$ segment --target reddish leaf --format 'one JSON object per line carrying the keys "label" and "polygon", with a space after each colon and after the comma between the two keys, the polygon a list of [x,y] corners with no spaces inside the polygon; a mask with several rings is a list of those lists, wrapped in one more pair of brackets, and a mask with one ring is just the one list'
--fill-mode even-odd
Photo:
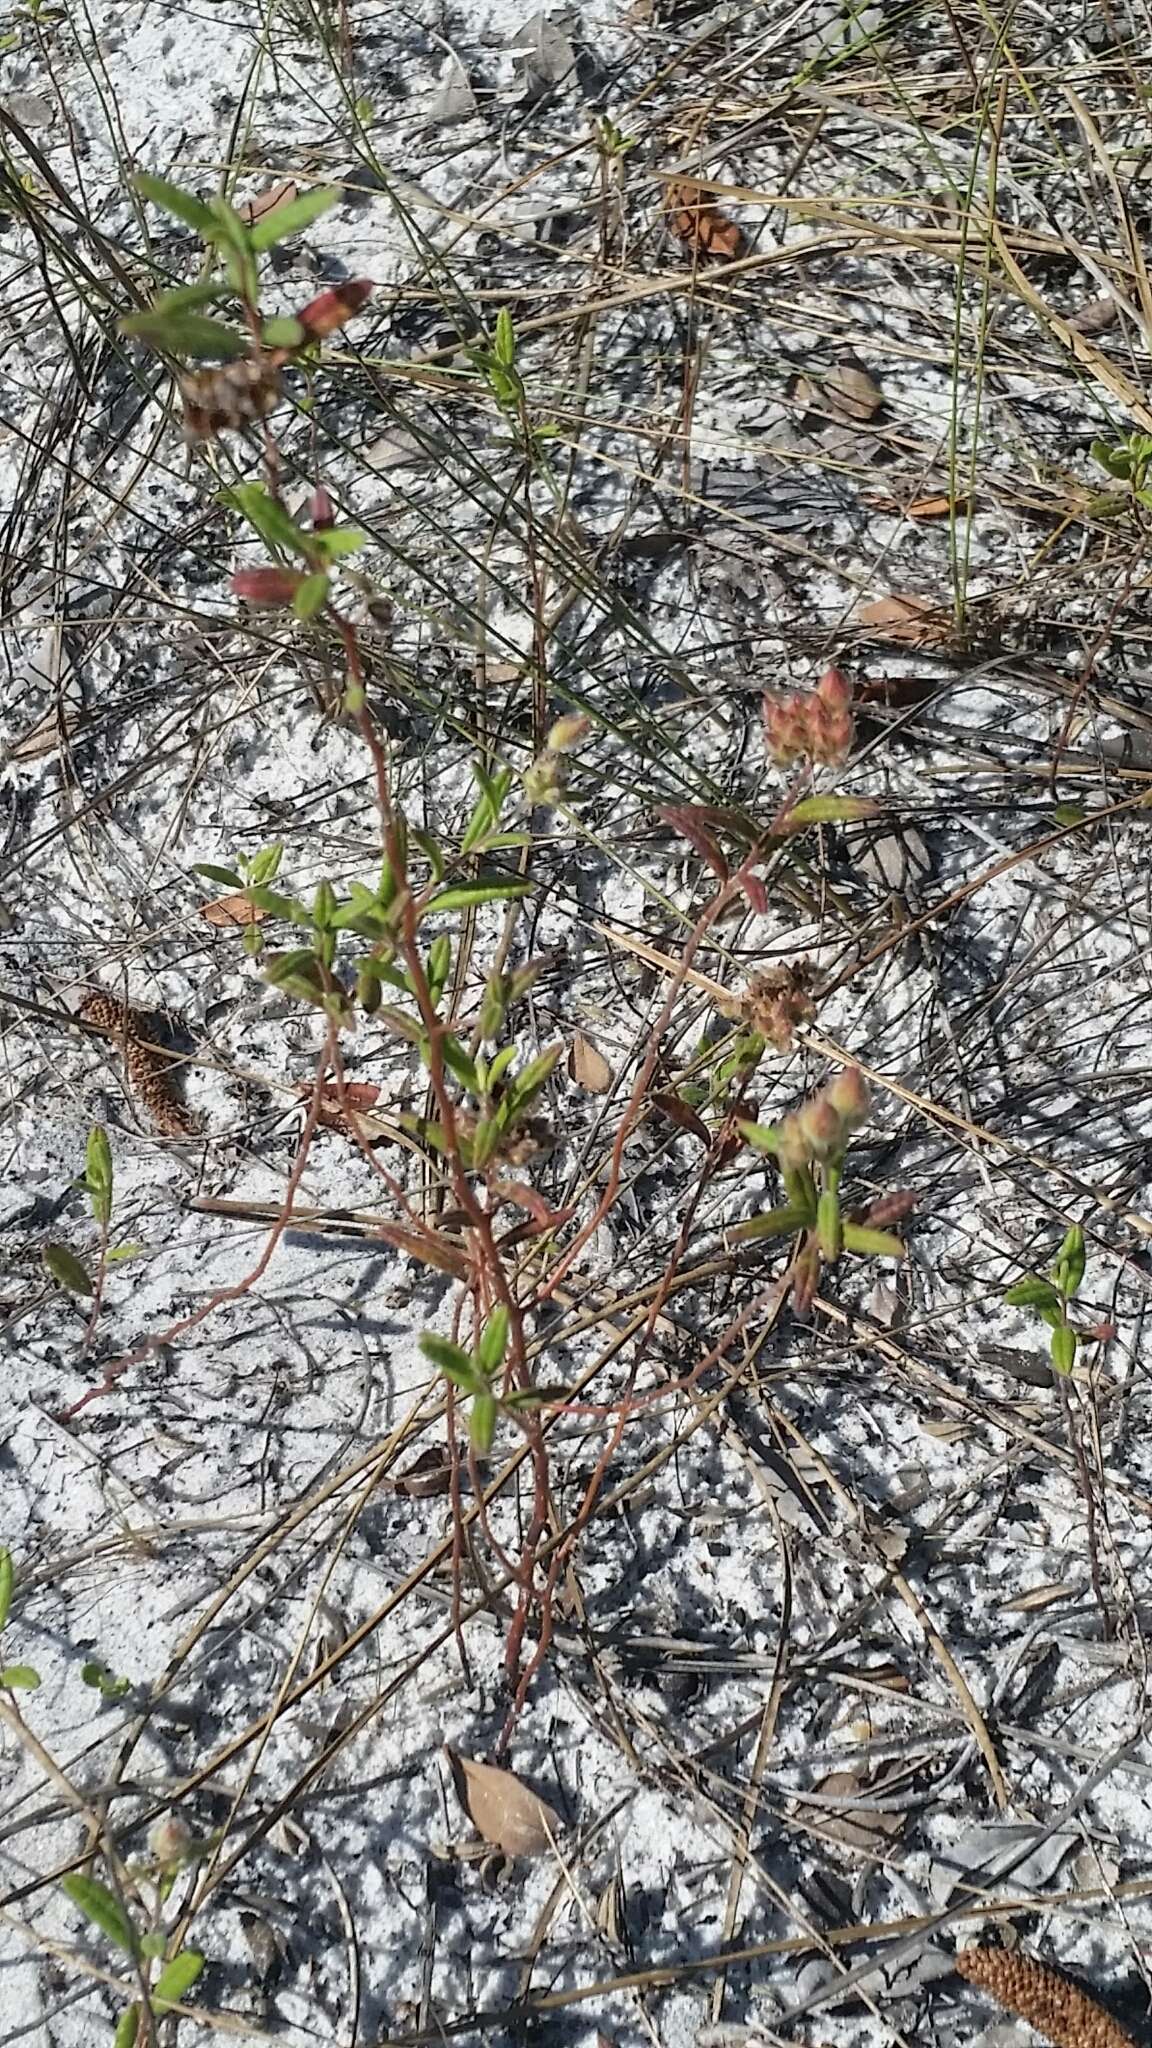
{"label": "reddish leaf", "polygon": [[712,1133],[691,1105],[685,1102],[673,1092],[659,1092],[652,1095],[650,1099],[654,1107],[680,1128],[693,1135],[708,1147],[712,1144]]}
{"label": "reddish leaf", "polygon": [[259,922],[265,914],[259,907],[251,903],[246,894],[228,894],[200,905],[200,915],[207,922],[216,927],[228,927]]}
{"label": "reddish leaf", "polygon": [[238,210],[242,220],[250,226],[280,205],[296,198],[299,189],[293,181],[286,181],[268,189],[240,206]]}
{"label": "reddish leaf", "polygon": [[256,608],[289,608],[304,580],[303,576],[290,570],[270,566],[235,572],[230,581],[234,595]]}
{"label": "reddish leaf", "polygon": [[471,1270],[469,1261],[463,1250],[439,1233],[429,1230],[417,1232],[397,1223],[376,1224],[373,1234],[414,1258],[459,1280],[468,1279]]}
{"label": "reddish leaf", "polygon": [[337,330],[362,307],[374,289],[373,280],[352,280],[323,292],[298,311],[296,317],[311,340],[321,339]]}

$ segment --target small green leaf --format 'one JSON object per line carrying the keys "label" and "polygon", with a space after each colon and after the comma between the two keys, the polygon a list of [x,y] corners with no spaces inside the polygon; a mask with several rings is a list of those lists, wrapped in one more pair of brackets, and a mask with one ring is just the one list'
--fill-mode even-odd
{"label": "small green leaf", "polygon": [[811,1212],[794,1205],[787,1205],[764,1213],[732,1227],[728,1234],[734,1242],[754,1241],[761,1238],[794,1234],[812,1222]]}
{"label": "small green leaf", "polygon": [[155,313],[183,312],[199,310],[225,296],[225,287],[219,278],[174,288],[158,295],[144,311]]}
{"label": "small green leaf", "polygon": [[477,1348],[476,1363],[484,1378],[490,1381],[503,1365],[510,1332],[509,1310],[502,1303],[493,1309],[488,1319]]}
{"label": "small green leaf", "polygon": [[469,1438],[472,1446],[481,1456],[490,1450],[494,1436],[497,1417],[497,1402],[491,1393],[485,1391],[474,1395],[469,1412]]}
{"label": "small green leaf", "polygon": [[257,885],[270,883],[277,875],[283,858],[284,846],[282,842],[275,842],[261,849],[247,864],[248,881]]}
{"label": "small green leaf", "polygon": [[0,1632],[5,1627],[10,1612],[15,1580],[14,1566],[10,1551],[5,1547],[0,1546]]}
{"label": "small green leaf", "polygon": [[14,1689],[36,1690],[42,1681],[35,1668],[27,1664],[16,1664],[0,1669],[0,1685]]}
{"label": "small green leaf", "polygon": [[510,310],[506,306],[501,308],[497,316],[494,333],[494,351],[496,362],[506,369],[510,369],[515,362],[515,337],[513,321]]}
{"label": "small green leaf", "polygon": [[203,235],[210,235],[216,224],[215,217],[210,207],[194,195],[185,191],[166,180],[141,171],[132,178],[133,187],[142,196],[183,221]]}
{"label": "small green leaf", "polygon": [[426,907],[425,914],[461,909],[490,902],[516,899],[527,895],[534,885],[529,880],[481,875],[470,881],[452,885],[432,898]]}
{"label": "small green leaf", "polygon": [[158,1977],[152,1991],[152,2000],[156,2010],[161,2010],[170,2004],[183,2001],[186,1994],[198,1979],[204,1967],[204,1956],[193,1949],[183,1949],[167,1964]]}
{"label": "small green leaf", "polygon": [[1004,1300],[1007,1305],[1014,1306],[1059,1309],[1060,1304],[1058,1292],[1051,1283],[1037,1275],[1029,1275],[1005,1292]]}
{"label": "small green leaf", "polygon": [[166,1938],[163,1932],[157,1928],[141,1936],[139,1944],[139,1950],[142,1957],[155,1960],[163,1956],[166,1945]]}
{"label": "small green leaf", "polygon": [[284,506],[260,483],[241,483],[231,487],[221,494],[221,501],[237,510],[269,545],[291,553],[307,554],[308,540]]}
{"label": "small green leaf", "polygon": [[116,2028],[114,2039],[113,2048],[134,2048],[137,2040],[141,2007],[137,2004],[133,2004],[125,2009]]}
{"label": "small green leaf", "polygon": [[441,1054],[444,1064],[462,1085],[477,1096],[481,1091],[475,1064],[458,1039],[453,1034],[445,1034],[441,1042]]}
{"label": "small green leaf", "polygon": [[83,1665],[81,1671],[82,1682],[93,1689],[99,1691],[103,1698],[113,1701],[123,1697],[131,1688],[131,1682],[127,1677],[114,1678],[105,1666],[99,1661],[89,1660]]}
{"label": "small green leaf", "polygon": [[310,536],[312,547],[325,561],[332,562],[359,552],[365,546],[367,537],[361,530],[351,527],[335,527],[314,531]]}
{"label": "small green leaf", "polygon": [[329,578],[325,572],[319,570],[305,577],[295,592],[292,602],[292,610],[297,619],[304,621],[312,619],[324,609],[329,597]]}
{"label": "small green leaf", "polygon": [[420,1336],[419,1345],[424,1356],[442,1373],[467,1392],[483,1391],[483,1382],[479,1379],[473,1361],[461,1348],[435,1333],[425,1333]]}
{"label": "small green leaf", "polygon": [[274,246],[289,236],[306,228],[340,201],[341,193],[337,186],[315,188],[281,204],[262,216],[248,231],[250,247],[259,254]]}
{"label": "small green leaf", "polygon": [[508,1085],[508,1097],[514,1106],[516,1113],[520,1113],[529,1106],[542,1089],[554,1069],[563,1049],[559,1044],[547,1049],[524,1067]]}
{"label": "small green leaf", "polygon": [[741,1120],[738,1126],[747,1143],[762,1154],[777,1154],[779,1147],[779,1133],[775,1128]]}
{"label": "small green leaf", "polygon": [[300,321],[290,316],[276,316],[264,321],[261,331],[261,340],[267,348],[299,349],[307,339],[306,330]]}
{"label": "small green leaf", "polygon": [[111,1151],[106,1132],[101,1126],[93,1126],[89,1133],[86,1146],[85,1182],[94,1216],[99,1224],[106,1226],[110,1218],[113,1186],[113,1167]]}
{"label": "small green leaf", "polygon": [[1086,1252],[1084,1234],[1081,1226],[1073,1225],[1066,1234],[1057,1254],[1052,1273],[1053,1282],[1065,1297],[1073,1297],[1083,1281],[1086,1261]]}
{"label": "small green leaf", "polygon": [[118,1245],[109,1247],[106,1253],[106,1259],[108,1263],[122,1262],[141,1255],[147,1248],[141,1243],[129,1241]]}
{"label": "small green leaf", "polygon": [[45,1267],[52,1278],[70,1292],[90,1297],[95,1294],[94,1284],[81,1260],[67,1247],[58,1243],[50,1243],[43,1248],[42,1259]]}
{"label": "small green leaf", "polygon": [[235,870],[208,863],[194,863],[192,871],[215,883],[228,888],[239,890],[244,886],[242,878]]}
{"label": "small green leaf", "polygon": [[82,1873],[71,1873],[62,1879],[62,1888],[71,1901],[111,1939],[130,1954],[138,1952],[136,1932],[114,1893],[96,1879]]}
{"label": "small green leaf", "polygon": [[889,1257],[898,1260],[904,1260],[907,1248],[901,1239],[890,1233],[860,1225],[845,1223],[843,1227],[843,1243],[845,1248],[859,1256]]}
{"label": "small green leaf", "polygon": [[153,311],[129,316],[120,322],[120,332],[173,354],[199,360],[218,359],[233,360],[245,354],[250,346],[247,339],[236,330],[205,315],[193,312]]}
{"label": "small green leaf", "polygon": [[818,795],[802,799],[790,807],[782,817],[769,827],[771,836],[781,836],[806,829],[817,824],[851,822],[878,817],[882,814],[881,805],[868,798],[844,797]]}
{"label": "small green leaf", "polygon": [[1068,1324],[1062,1323],[1053,1329],[1050,1341],[1050,1354],[1054,1370],[1063,1375],[1069,1375],[1074,1369],[1078,1340],[1077,1331]]}

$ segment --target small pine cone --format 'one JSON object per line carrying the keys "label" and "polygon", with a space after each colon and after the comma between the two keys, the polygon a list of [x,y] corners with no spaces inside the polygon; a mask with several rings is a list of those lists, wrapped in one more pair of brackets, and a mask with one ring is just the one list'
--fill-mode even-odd
{"label": "small pine cone", "polygon": [[1056,2048],[1136,2048],[1131,2034],[1074,1983],[1029,1957],[994,1948],[973,1948],[957,1952],[955,1966],[960,1975],[991,1994],[1000,2004],[1029,2023]]}
{"label": "small pine cone", "polygon": [[92,990],[85,997],[78,1012],[83,1019],[106,1029],[122,1052],[127,1085],[148,1114],[154,1129],[163,1136],[183,1139],[195,1133],[195,1120],[174,1094],[168,1057],[151,1043],[154,1034],[150,1018],[101,990]]}

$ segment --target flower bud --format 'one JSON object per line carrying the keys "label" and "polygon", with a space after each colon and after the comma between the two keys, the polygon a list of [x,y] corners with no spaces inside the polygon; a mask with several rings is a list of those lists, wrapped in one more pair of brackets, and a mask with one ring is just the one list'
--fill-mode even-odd
{"label": "flower bud", "polygon": [[231,589],[235,595],[254,607],[263,608],[279,608],[290,607],[304,579],[300,573],[281,568],[270,566],[235,572],[231,579]]}
{"label": "flower bud", "polygon": [[161,1866],[171,1866],[179,1863],[192,1841],[191,1831],[185,1822],[174,1813],[160,1817],[153,1825],[148,1836],[149,1851]]}
{"label": "flower bud", "polygon": [[371,280],[351,280],[321,293],[295,315],[310,340],[321,339],[341,327],[364,303],[375,287]]}
{"label": "flower bud", "polygon": [[335,524],[335,516],[329,491],[323,486],[318,486],[312,494],[310,504],[311,523],[314,531],[322,531],[330,529]]}
{"label": "flower bud", "polygon": [[868,1119],[871,1105],[869,1089],[859,1068],[851,1065],[841,1071],[825,1089],[824,1099],[849,1130],[859,1127]]}
{"label": "flower bud", "polygon": [[852,683],[837,667],[830,667],[821,676],[816,686],[816,695],[822,705],[830,711],[845,711],[849,709],[852,699]]}
{"label": "flower bud", "polygon": [[805,1167],[813,1155],[798,1113],[791,1113],[782,1120],[777,1130],[777,1150],[782,1170],[791,1171]]}
{"label": "flower bud", "polygon": [[562,717],[554,723],[547,736],[546,745],[547,752],[568,753],[583,740],[591,729],[591,721],[585,715],[572,713]]}
{"label": "flower bud", "polygon": [[844,1149],[845,1131],[839,1114],[826,1097],[818,1095],[806,1104],[799,1113],[799,1125],[811,1155],[822,1160],[834,1159]]}

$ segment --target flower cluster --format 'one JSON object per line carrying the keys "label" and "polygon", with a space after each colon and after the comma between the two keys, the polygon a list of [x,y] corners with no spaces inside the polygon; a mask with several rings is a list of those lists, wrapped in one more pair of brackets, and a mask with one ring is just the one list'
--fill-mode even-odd
{"label": "flower cluster", "polygon": [[811,964],[805,959],[765,970],[754,976],[740,995],[728,997],[717,1005],[725,1015],[748,1026],[777,1050],[785,1053],[791,1051],[795,1031],[815,1019],[816,1007],[811,993],[814,976]]}
{"label": "flower cluster", "polygon": [[802,760],[834,766],[845,760],[853,741],[852,684],[839,668],[829,667],[819,679],[814,692],[765,692],[763,712],[767,752],[776,764],[785,767]]}
{"label": "flower cluster", "polygon": [[851,1065],[838,1073],[829,1083],[783,1120],[778,1130],[779,1156],[784,1169],[805,1168],[812,1162],[835,1163],[842,1159],[852,1134],[866,1122],[870,1112],[869,1090],[860,1069]]}

